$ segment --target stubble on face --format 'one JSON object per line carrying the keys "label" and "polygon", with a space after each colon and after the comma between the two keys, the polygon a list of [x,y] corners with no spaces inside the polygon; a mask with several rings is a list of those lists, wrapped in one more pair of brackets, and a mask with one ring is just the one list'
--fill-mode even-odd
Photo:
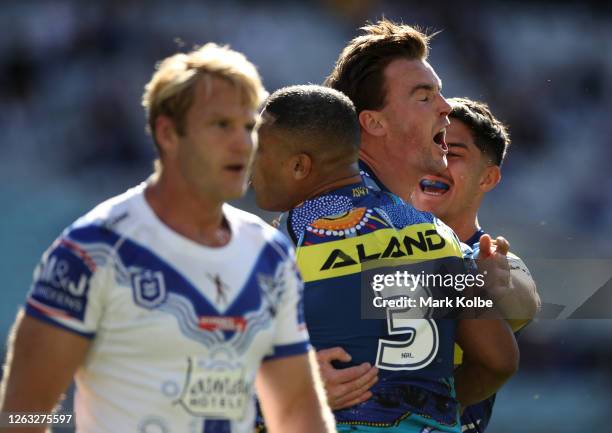
{"label": "stubble on face", "polygon": [[196,194],[212,201],[220,202],[240,198],[246,190],[248,174],[253,155],[254,145],[254,134],[248,130],[255,125],[255,111],[244,104],[242,94],[231,82],[220,78],[207,77],[199,81],[194,90],[193,102],[186,115],[185,132],[179,139],[179,147],[177,157],[177,166],[184,181]]}
{"label": "stubble on face", "polygon": [[405,173],[409,172],[414,183],[420,176],[432,171],[440,171],[446,168],[445,150],[433,139],[448,122],[445,112],[447,104],[440,94],[440,80],[431,66],[423,60],[396,59],[389,64],[385,70],[386,104],[382,111],[388,124],[387,139],[387,147],[391,156]]}

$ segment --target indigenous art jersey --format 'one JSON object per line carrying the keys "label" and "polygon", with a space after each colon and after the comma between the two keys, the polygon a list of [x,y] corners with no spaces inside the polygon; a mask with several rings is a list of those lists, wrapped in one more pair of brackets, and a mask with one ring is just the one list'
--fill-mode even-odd
{"label": "indigenous art jersey", "polygon": [[26,309],[28,315],[93,340],[86,361],[76,374],[75,412],[78,432],[251,433],[254,419],[253,382],[260,363],[269,359],[303,353],[309,349],[301,308],[302,284],[294,263],[292,247],[282,235],[255,216],[226,205],[222,208],[233,235],[225,247],[210,248],[199,245],[171,230],[160,221],[145,200],[145,183],[103,203],[69,227],[44,255],[36,270]]}
{"label": "indigenous art jersey", "polygon": [[453,373],[453,350],[456,322],[452,320],[405,319],[399,311],[387,311],[385,319],[362,319],[361,275],[363,263],[372,260],[406,258],[427,263],[431,270],[449,273],[449,269],[466,270],[459,241],[451,230],[431,214],[419,211],[387,192],[367,187],[362,183],[340,188],[308,201],[284,215],[281,221],[281,230],[286,231],[297,246],[297,262],[305,282],[304,308],[306,321],[313,346],[318,350],[338,346],[342,347],[353,357],[350,363],[336,363],[338,369],[369,362],[379,368],[379,381],[372,389],[374,397],[356,406],[335,412],[337,423],[380,427],[396,425],[408,416],[421,421],[424,425],[447,431],[459,431],[457,404],[454,398]]}

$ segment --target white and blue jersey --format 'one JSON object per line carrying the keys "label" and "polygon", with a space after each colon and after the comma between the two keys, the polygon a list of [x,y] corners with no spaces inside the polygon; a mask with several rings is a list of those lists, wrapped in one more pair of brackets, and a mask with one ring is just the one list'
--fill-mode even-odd
{"label": "white and blue jersey", "polygon": [[309,346],[302,310],[302,283],[295,265],[292,248],[284,236],[255,216],[227,205],[222,208],[233,237],[225,247],[211,248],[200,245],[174,232],[159,220],[144,198],[145,183],[103,203],[68,227],[44,255],[34,274],[34,281],[26,306],[26,314],[93,340],[86,360],[76,373],[77,391],[75,401],[77,432],[156,431],[170,433],[251,433],[254,419],[253,384],[259,365],[269,359],[305,353]]}

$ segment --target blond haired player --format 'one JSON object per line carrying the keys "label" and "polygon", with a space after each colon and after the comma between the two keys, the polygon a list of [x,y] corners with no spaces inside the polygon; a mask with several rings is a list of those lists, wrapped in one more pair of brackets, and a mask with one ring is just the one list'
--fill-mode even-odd
{"label": "blond haired player", "polygon": [[[211,43],[185,54],[176,54],[162,61],[145,89],[143,102],[159,157],[154,175],[143,183],[103,203],[69,226],[42,257],[24,311],[19,313],[11,339],[2,399],[2,412],[50,412],[75,376],[77,387],[75,403],[77,432],[168,432],[239,433],[251,431],[254,417],[253,390],[256,377],[263,410],[271,431],[314,432],[333,432],[329,409],[315,389],[318,373],[308,354],[309,346],[301,309],[302,284],[295,268],[292,249],[287,240],[256,217],[224,203],[243,195],[254,148],[256,109],[266,93],[256,69],[242,54]],[[19,426],[18,432],[42,432],[45,426]]]}

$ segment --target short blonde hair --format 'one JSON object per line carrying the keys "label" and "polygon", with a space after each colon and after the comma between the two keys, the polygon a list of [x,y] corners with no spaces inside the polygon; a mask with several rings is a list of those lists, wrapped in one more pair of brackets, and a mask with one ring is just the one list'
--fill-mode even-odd
{"label": "short blonde hair", "polygon": [[260,76],[256,68],[243,54],[233,50],[226,46],[220,46],[214,43],[208,43],[188,53],[178,53],[164,59],[156,65],[156,70],[151,79],[146,85],[142,99],[142,104],[146,112],[148,128],[158,148],[155,136],[155,127],[156,119],[161,115],[167,116],[173,120],[177,130],[180,134],[184,133],[185,123],[185,116],[193,101],[194,89],[199,80],[214,77],[225,79],[232,83],[241,93],[244,104],[256,110],[267,95]]}

